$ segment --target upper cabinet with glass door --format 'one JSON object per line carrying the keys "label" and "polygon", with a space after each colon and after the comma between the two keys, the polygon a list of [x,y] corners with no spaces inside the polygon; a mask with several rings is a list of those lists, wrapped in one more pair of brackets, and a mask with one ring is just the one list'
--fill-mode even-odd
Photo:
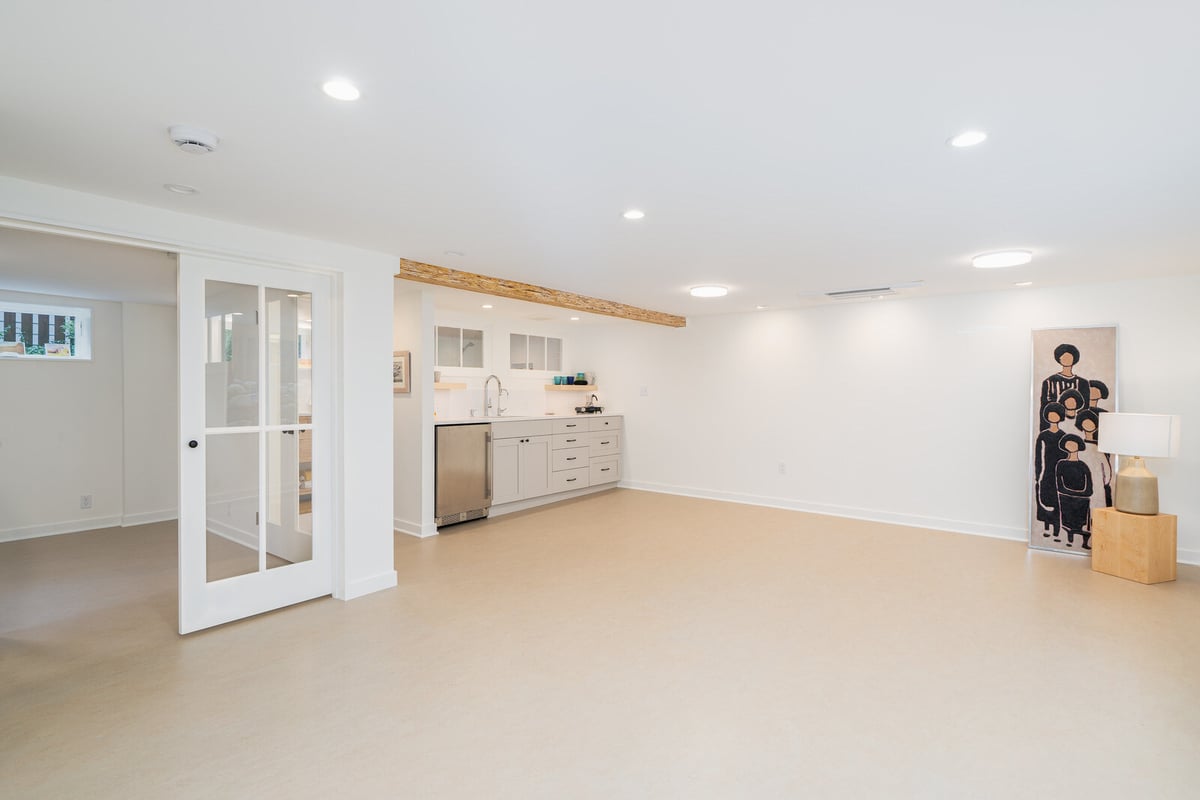
{"label": "upper cabinet with glass door", "polygon": [[528,334],[510,333],[510,368],[514,370],[533,370],[557,372],[562,370],[562,339]]}

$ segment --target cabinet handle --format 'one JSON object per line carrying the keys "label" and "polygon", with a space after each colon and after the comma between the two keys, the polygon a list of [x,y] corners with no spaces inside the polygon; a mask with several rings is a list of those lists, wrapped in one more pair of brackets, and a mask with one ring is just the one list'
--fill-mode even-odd
{"label": "cabinet handle", "polygon": [[610,441],[603,441],[599,444],[603,445],[607,445],[611,443]]}
{"label": "cabinet handle", "polygon": [[599,471],[603,472],[610,471],[611,468],[603,468]]}
{"label": "cabinet handle", "polygon": [[566,458],[566,461],[572,461],[577,460],[577,457],[570,457]]}
{"label": "cabinet handle", "polygon": [[564,427],[571,428],[577,427],[577,424],[568,424]]}
{"label": "cabinet handle", "polygon": [[568,481],[566,482],[574,482],[578,479],[576,478],[570,478],[566,480]]}
{"label": "cabinet handle", "polygon": [[566,440],[566,443],[573,443],[577,441],[577,439],[570,439]]}

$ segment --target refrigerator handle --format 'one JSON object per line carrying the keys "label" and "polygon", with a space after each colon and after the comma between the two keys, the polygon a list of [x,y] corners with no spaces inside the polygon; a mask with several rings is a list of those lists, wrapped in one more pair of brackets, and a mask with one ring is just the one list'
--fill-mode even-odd
{"label": "refrigerator handle", "polygon": [[493,447],[493,439],[491,433],[489,432],[485,434],[486,446],[485,473],[485,499],[489,501],[492,499],[492,469]]}

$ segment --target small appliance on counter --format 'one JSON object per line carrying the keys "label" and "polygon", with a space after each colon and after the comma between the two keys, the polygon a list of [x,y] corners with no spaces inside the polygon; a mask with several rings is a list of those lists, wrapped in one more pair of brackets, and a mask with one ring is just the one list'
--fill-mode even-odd
{"label": "small appliance on counter", "polygon": [[590,396],[585,406],[579,406],[575,407],[575,412],[579,414],[596,413],[602,413],[603,409],[601,406],[595,404],[598,400],[597,396],[593,392]]}

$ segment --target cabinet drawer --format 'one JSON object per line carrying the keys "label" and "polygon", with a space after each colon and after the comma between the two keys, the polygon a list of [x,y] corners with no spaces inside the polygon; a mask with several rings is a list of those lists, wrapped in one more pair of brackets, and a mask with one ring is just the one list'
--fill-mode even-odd
{"label": "cabinet drawer", "polygon": [[552,473],[551,482],[551,491],[566,491],[574,489],[585,488],[589,486],[590,468],[585,466],[581,468],[566,470]]}
{"label": "cabinet drawer", "polygon": [[589,430],[588,424],[589,420],[578,418],[568,418],[552,420],[553,434],[559,434],[584,432]]}
{"label": "cabinet drawer", "polygon": [[620,433],[613,431],[603,431],[590,433],[590,453],[593,457],[598,456],[615,454],[620,452]]}
{"label": "cabinet drawer", "polygon": [[589,466],[590,450],[588,446],[565,449],[554,450],[552,457],[552,470],[559,471]]}
{"label": "cabinet drawer", "polygon": [[570,448],[590,446],[591,440],[591,434],[586,433],[575,433],[555,434],[553,437],[553,448],[557,450]]}
{"label": "cabinet drawer", "polygon": [[595,418],[589,421],[590,426],[589,431],[618,430],[622,428],[622,417],[609,417]]}
{"label": "cabinet drawer", "polygon": [[590,485],[597,485],[620,480],[620,458],[615,457],[592,458],[590,462]]}

